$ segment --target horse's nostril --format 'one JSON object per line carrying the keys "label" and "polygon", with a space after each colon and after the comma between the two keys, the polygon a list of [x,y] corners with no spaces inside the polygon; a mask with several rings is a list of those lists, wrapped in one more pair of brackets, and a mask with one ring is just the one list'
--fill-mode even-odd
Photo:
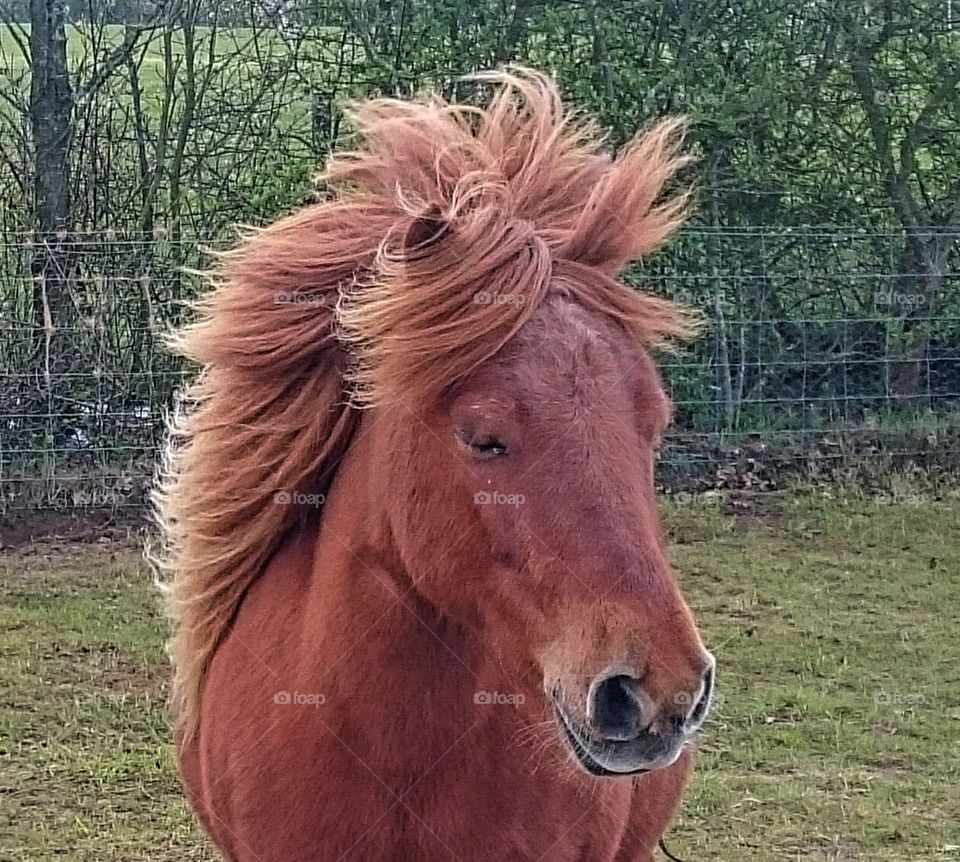
{"label": "horse's nostril", "polygon": [[614,741],[626,741],[636,737],[641,727],[641,703],[637,687],[639,681],[626,675],[616,675],[604,679],[594,684],[591,695],[591,712],[593,728],[597,734],[606,739]]}
{"label": "horse's nostril", "polygon": [[700,725],[704,719],[711,703],[714,684],[714,666],[712,662],[704,672],[703,677],[700,697],[694,705],[685,721],[685,725],[696,727]]}

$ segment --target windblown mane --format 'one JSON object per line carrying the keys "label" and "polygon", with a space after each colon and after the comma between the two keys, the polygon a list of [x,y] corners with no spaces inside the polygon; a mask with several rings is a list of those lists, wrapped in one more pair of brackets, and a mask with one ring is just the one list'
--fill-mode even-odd
{"label": "windblown mane", "polygon": [[680,153],[681,122],[668,120],[639,136],[615,158],[605,153],[595,127],[565,114],[554,82],[539,73],[517,69],[477,77],[495,90],[486,108],[427,101],[372,100],[354,106],[350,113],[360,133],[360,148],[334,157],[320,178],[326,199],[249,235],[239,247],[223,256],[213,274],[217,286],[201,304],[201,321],[178,334],[176,348],[204,368],[173,424],[169,452],[155,498],[165,541],[158,563],[177,626],[170,650],[175,666],[174,705],[181,734],[195,731],[205,672],[246,591],[297,517],[296,506],[275,504],[277,492],[323,492],[358,421],[358,408],[395,399],[419,401],[433,397],[499,350],[526,321],[549,290],[563,290],[583,304],[617,318],[649,346],[686,334],[690,319],[666,301],[629,290],[614,279],[626,262],[655,250],[683,220],[685,195],[660,202],[666,184],[686,160]]}

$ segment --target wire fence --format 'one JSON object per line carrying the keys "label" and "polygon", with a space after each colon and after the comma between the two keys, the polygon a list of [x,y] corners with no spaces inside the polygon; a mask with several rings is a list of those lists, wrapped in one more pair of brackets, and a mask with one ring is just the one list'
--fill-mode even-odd
{"label": "wire fence", "polygon": [[[808,226],[801,229],[687,229],[669,250],[627,273],[630,281],[702,311],[706,324],[702,338],[678,354],[662,356],[661,367],[676,408],[676,422],[661,451],[658,480],[668,492],[723,487],[774,489],[796,478],[870,480],[899,471],[944,474],[960,467],[960,229],[932,231],[917,239],[900,233]],[[163,416],[191,371],[165,351],[164,334],[189,319],[188,301],[204,288],[192,271],[206,266],[209,247],[224,243],[163,233],[127,237],[108,231],[86,236],[12,237],[0,245],[0,513],[20,510],[143,509],[164,431]]]}

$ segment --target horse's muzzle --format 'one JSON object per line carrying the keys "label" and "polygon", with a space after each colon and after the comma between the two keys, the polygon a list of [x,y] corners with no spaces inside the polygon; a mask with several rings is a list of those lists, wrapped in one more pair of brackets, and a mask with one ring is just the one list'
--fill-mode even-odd
{"label": "horse's muzzle", "polygon": [[554,691],[554,702],[558,723],[565,741],[582,767],[596,776],[616,776],[635,775],[674,764],[705,721],[713,695],[715,662],[710,655],[697,691],[675,693],[670,704],[657,706],[644,691],[642,682],[624,674],[607,674],[591,682],[587,698],[586,720],[578,720],[566,705],[560,691]]}

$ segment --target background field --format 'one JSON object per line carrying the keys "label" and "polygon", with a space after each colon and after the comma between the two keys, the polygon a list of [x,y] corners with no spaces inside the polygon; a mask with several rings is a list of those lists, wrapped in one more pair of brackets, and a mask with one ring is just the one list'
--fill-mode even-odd
{"label": "background field", "polygon": [[[792,495],[704,499],[668,508],[673,558],[719,667],[719,704],[702,743],[698,769],[679,822],[668,836],[670,851],[689,862],[741,862],[745,860],[865,860],[888,862],[960,859],[960,672],[955,655],[960,586],[960,494],[945,494],[890,504],[855,497],[835,500],[798,493]],[[0,860],[120,862],[212,859],[185,810],[173,770],[164,703],[167,673],[162,647],[164,629],[147,570],[128,540],[118,537],[91,544],[27,544],[0,557]]]}
{"label": "background field", "polygon": [[[660,466],[664,489],[782,488],[797,476],[827,484],[850,482],[888,490],[891,470],[960,474],[960,53],[960,4],[943,0],[905,0],[899,3],[769,0],[651,3],[646,0],[259,0],[234,4],[217,0],[89,1],[0,2],[0,516],[37,510],[142,509],[167,411],[188,367],[165,351],[164,334],[185,322],[204,282],[189,273],[212,262],[205,249],[235,242],[235,225],[271,222],[312,197],[311,178],[332,152],[358,143],[344,105],[353,98],[438,93],[447,99],[482,103],[487,89],[464,76],[512,61],[554,73],[569,105],[597,120],[614,152],[657,117],[682,114],[690,119],[688,145],[696,160],[680,181],[697,189],[691,222],[670,246],[626,272],[628,282],[697,309],[706,318],[703,338],[662,365],[678,418]],[[46,31],[44,8],[53,22],[45,52],[30,47],[31,37]]]}

